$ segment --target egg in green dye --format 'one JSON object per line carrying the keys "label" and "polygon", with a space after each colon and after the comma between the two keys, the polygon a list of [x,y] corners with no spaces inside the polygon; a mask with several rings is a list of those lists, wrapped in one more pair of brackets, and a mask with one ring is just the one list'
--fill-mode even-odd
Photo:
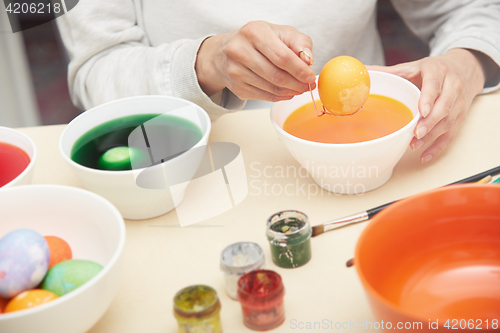
{"label": "egg in green dye", "polygon": [[[187,119],[169,114],[137,114],[118,118],[105,122],[89,130],[76,140],[71,151],[71,159],[78,164],[94,169],[115,170],[128,170],[146,168],[152,165],[167,161],[192,148],[202,139],[203,133],[200,127]],[[147,135],[144,142],[138,142],[130,147],[140,149],[143,153],[136,160],[132,151],[132,163],[126,158],[124,163],[104,163],[107,165],[99,165],[99,159],[109,152],[118,153],[116,157],[121,160],[122,153],[128,154],[123,148],[128,147],[131,134],[139,130]],[[151,146],[151,157],[147,147]],[[119,147],[118,151],[114,150]]]}
{"label": "egg in green dye", "polygon": [[85,260],[70,260],[64,261],[52,267],[47,274],[41,285],[41,289],[47,290],[52,292],[60,297],[78,288],[88,282],[100,272],[103,268],[101,265],[91,261]]}
{"label": "egg in green dye", "polygon": [[120,146],[107,150],[98,160],[98,167],[103,170],[131,170],[133,165],[148,165],[149,159],[148,153],[141,150],[137,148],[131,147]]}

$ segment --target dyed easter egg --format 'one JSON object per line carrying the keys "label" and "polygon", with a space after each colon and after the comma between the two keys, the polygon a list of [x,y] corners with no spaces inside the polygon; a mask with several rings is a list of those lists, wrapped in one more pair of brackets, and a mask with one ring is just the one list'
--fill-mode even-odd
{"label": "dyed easter egg", "polygon": [[19,294],[10,301],[7,305],[5,309],[5,313],[13,312],[32,308],[40,305],[45,304],[59,297],[53,293],[49,291],[38,289],[34,289],[23,292]]}
{"label": "dyed easter egg", "polygon": [[60,238],[55,236],[46,236],[44,237],[47,242],[50,252],[50,256],[49,269],[61,262],[72,259],[72,251],[70,247],[67,242]]}
{"label": "dyed easter egg", "polygon": [[0,297],[11,298],[24,291],[35,288],[44,278],[49,266],[49,249],[47,243],[43,237],[35,231],[27,229],[19,229],[9,233],[0,239]]}
{"label": "dyed easter egg", "polygon": [[103,170],[130,170],[137,167],[139,165],[148,165],[149,159],[148,153],[140,149],[134,147],[119,146],[110,149],[103,154],[101,156],[98,160],[98,167]]}
{"label": "dyed easter egg", "polygon": [[0,298],[0,313],[1,315],[4,311],[5,307],[9,301],[8,299]]}
{"label": "dyed easter egg", "polygon": [[320,99],[324,107],[334,115],[349,115],[359,112],[369,96],[370,88],[370,77],[365,65],[355,58],[348,56],[339,56],[330,60],[321,70],[318,80],[318,91]]}
{"label": "dyed easter egg", "polygon": [[62,296],[78,288],[86,283],[99,273],[103,268],[102,266],[94,262],[86,260],[67,260],[56,265],[50,269],[42,283],[41,288],[52,292],[59,296]]}

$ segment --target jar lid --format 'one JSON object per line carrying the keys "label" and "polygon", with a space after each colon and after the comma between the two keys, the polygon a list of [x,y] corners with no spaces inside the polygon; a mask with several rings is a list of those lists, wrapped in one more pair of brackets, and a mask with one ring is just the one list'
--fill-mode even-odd
{"label": "jar lid", "polygon": [[207,316],[221,308],[220,303],[216,291],[211,287],[203,285],[192,285],[181,290],[174,296],[174,313],[183,317],[190,318],[199,318]]}
{"label": "jar lid", "polygon": [[243,274],[252,270],[259,268],[264,264],[265,260],[263,249],[258,244],[251,242],[238,242],[228,246],[221,252],[220,261],[222,270],[229,273]]}
{"label": "jar lid", "polygon": [[285,210],[274,214],[267,220],[267,230],[266,232],[267,236],[278,241],[285,241],[294,238],[304,236],[309,238],[312,233],[312,229],[308,219],[307,215],[299,211],[293,210]]}
{"label": "jar lid", "polygon": [[238,292],[239,298],[249,298],[258,301],[264,301],[272,299],[278,296],[284,292],[284,288],[281,276],[276,272],[269,270],[254,270],[243,275],[238,282]]}

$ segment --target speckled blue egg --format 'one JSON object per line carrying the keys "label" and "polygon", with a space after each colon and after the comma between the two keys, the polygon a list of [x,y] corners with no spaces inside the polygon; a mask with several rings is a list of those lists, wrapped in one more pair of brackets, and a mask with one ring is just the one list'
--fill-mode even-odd
{"label": "speckled blue egg", "polygon": [[49,248],[44,238],[38,233],[32,230],[26,229],[19,229],[6,234],[0,241],[0,297],[7,298],[11,298],[24,291],[34,288],[41,283],[44,278],[49,266],[50,255]]}

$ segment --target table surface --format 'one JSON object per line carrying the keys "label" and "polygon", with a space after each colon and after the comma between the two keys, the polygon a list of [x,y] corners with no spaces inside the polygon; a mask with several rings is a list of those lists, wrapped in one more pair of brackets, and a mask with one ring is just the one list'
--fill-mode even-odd
{"label": "table surface", "polygon": [[[108,311],[89,332],[96,333],[177,332],[176,321],[172,312],[172,299],[177,291],[191,284],[205,284],[215,287],[222,301],[221,319],[224,332],[252,332],[243,326],[240,305],[225,294],[223,277],[219,269],[219,254],[225,246],[240,241],[251,241],[259,244],[264,250],[267,262],[266,267],[281,274],[286,290],[285,300],[286,322],[272,332],[320,332],[326,329],[299,329],[299,325],[315,322],[333,324],[375,321],[354,267],[346,269],[345,262],[353,256],[357,239],[367,222],[328,232],[312,239],[312,259],[307,265],[294,269],[281,269],[272,263],[265,233],[265,222],[269,216],[280,210],[293,209],[305,212],[313,225],[359,212],[398,199],[447,184],[500,165],[500,134],[500,91],[475,98],[466,120],[450,145],[441,156],[426,164],[420,164],[420,152],[407,151],[395,168],[392,178],[382,187],[362,195],[342,196],[318,190],[311,177],[280,174],[279,170],[299,169],[299,165],[280,141],[270,122],[268,109],[243,111],[223,116],[213,124],[210,141],[235,143],[240,146],[245,164],[249,187],[249,193],[245,200],[227,212],[195,225],[180,227],[175,210],[154,219],[138,221],[126,220],[127,234],[123,275],[117,294]],[[58,149],[58,141],[64,125],[20,129],[35,141],[39,152],[34,180],[34,184],[56,184],[83,187],[60,155]],[[361,325],[357,328],[350,326],[350,331],[366,332],[365,326]],[[288,184],[288,194],[278,192]]]}

